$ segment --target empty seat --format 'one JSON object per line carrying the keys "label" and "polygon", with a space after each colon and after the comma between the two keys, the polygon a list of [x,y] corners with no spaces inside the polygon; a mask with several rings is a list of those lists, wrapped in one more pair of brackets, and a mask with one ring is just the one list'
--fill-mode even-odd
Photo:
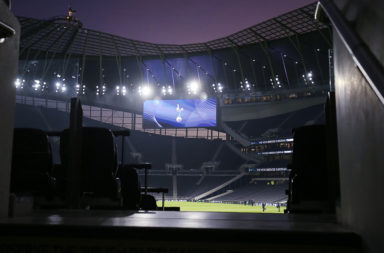
{"label": "empty seat", "polygon": [[26,194],[36,196],[49,196],[54,194],[53,187],[55,180],[51,177],[52,167],[52,157],[51,148],[46,134],[44,131],[36,129],[16,128],[14,130],[13,147],[12,164],[10,189],[11,193],[15,193],[18,195],[24,195]]}
{"label": "empty seat", "polygon": [[123,165],[119,167],[118,174],[117,174],[121,181],[121,191],[123,199],[123,207],[124,209],[135,210],[139,209],[140,204],[141,200],[140,183],[137,172],[134,167],[133,167],[129,165]]}
{"label": "empty seat", "polygon": [[[108,198],[114,200],[118,200],[120,196],[120,189],[121,189],[119,180],[116,176],[118,163],[117,162],[117,157],[115,139],[113,133],[109,129],[92,127],[84,127],[82,130],[82,149],[81,166],[82,170],[80,174],[81,180],[80,192],[81,196],[88,196],[96,198]],[[69,187],[67,180],[68,152],[69,132],[68,128],[62,132],[60,146],[60,152],[63,168],[61,172],[60,181],[64,188]]]}

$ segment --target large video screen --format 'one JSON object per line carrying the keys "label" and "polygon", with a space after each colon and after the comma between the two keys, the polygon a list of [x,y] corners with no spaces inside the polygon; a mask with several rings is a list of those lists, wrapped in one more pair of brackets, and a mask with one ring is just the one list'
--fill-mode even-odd
{"label": "large video screen", "polygon": [[143,128],[177,128],[200,127],[212,127],[216,126],[216,98],[208,98],[203,100],[199,99],[171,100],[148,100],[144,102],[143,111]]}

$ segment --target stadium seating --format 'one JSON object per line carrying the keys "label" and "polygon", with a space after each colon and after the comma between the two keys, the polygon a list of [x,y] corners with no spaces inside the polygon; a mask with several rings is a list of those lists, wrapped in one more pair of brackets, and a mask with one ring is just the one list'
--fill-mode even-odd
{"label": "stadium seating", "polygon": [[324,105],[316,105],[308,108],[293,112],[265,118],[252,120],[232,122],[226,122],[231,128],[237,131],[242,127],[242,130],[238,133],[243,134],[252,139],[258,139],[264,137],[265,134],[269,135],[280,136],[292,136],[292,129],[307,124],[322,124],[325,120],[323,112],[324,112]]}
{"label": "stadium seating", "polygon": [[219,146],[220,141],[215,140],[197,139],[190,139],[179,137],[175,138],[177,154],[177,163],[182,164],[185,170],[199,170],[203,163],[203,162],[207,162],[211,160]]}
{"label": "stadium seating", "polygon": [[212,189],[219,186],[232,178],[232,176],[222,176],[210,175],[206,175],[199,185],[194,184],[196,185],[194,187],[189,189],[185,188],[187,190],[189,198],[191,198],[195,197]]}
{"label": "stadium seating", "polygon": [[[214,199],[216,201],[247,201],[251,200],[256,203],[268,203],[285,202],[287,198],[285,191],[288,187],[288,181],[274,181],[274,184],[272,184],[268,181],[252,181],[250,176],[247,176],[248,182],[236,186],[232,185],[224,189],[221,193],[231,189],[230,193]],[[214,195],[220,194],[219,192]]]}
{"label": "stadium seating", "polygon": [[[172,185],[172,176],[170,176],[165,174],[163,175],[148,175],[148,184],[150,187],[159,188],[168,188],[169,192],[170,193],[171,193],[173,188]],[[141,186],[145,185],[144,184],[144,175],[140,175],[139,178]]]}
{"label": "stadium seating", "polygon": [[[152,134],[136,131],[132,131],[131,135],[129,139],[132,143],[136,149],[136,152],[140,152],[142,155],[142,162],[149,162],[152,164],[152,168],[158,170],[165,169],[165,164],[171,162],[171,152],[172,142],[171,137]],[[129,151],[132,152],[132,150]]]}
{"label": "stadium seating", "polygon": [[223,142],[222,148],[216,160],[219,164],[217,168],[215,169],[220,170],[238,170],[241,165],[247,162],[246,160],[245,160],[233,151],[224,143]]}

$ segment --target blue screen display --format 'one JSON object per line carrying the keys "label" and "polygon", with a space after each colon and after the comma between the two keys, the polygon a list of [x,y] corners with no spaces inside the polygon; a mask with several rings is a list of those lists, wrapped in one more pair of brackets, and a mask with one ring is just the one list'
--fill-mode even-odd
{"label": "blue screen display", "polygon": [[144,102],[143,111],[143,128],[170,128],[203,127],[212,127],[216,126],[216,98],[209,98],[204,100],[198,99],[174,100],[148,100]]}

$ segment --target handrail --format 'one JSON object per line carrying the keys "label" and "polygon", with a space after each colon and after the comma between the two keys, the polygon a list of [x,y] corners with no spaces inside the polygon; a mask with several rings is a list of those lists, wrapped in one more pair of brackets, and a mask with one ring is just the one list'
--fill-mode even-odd
{"label": "handrail", "polygon": [[337,32],[348,50],[359,69],[364,76],[383,105],[384,103],[384,70],[382,66],[375,57],[370,50],[364,43],[354,30],[350,26],[338,9],[336,5],[330,0],[319,0],[318,5],[315,16],[317,16],[320,8],[319,9],[319,5],[332,23],[334,28]]}
{"label": "handrail", "polygon": [[12,36],[16,34],[16,33],[15,29],[5,23],[1,21],[0,22],[0,39],[4,39]]}

